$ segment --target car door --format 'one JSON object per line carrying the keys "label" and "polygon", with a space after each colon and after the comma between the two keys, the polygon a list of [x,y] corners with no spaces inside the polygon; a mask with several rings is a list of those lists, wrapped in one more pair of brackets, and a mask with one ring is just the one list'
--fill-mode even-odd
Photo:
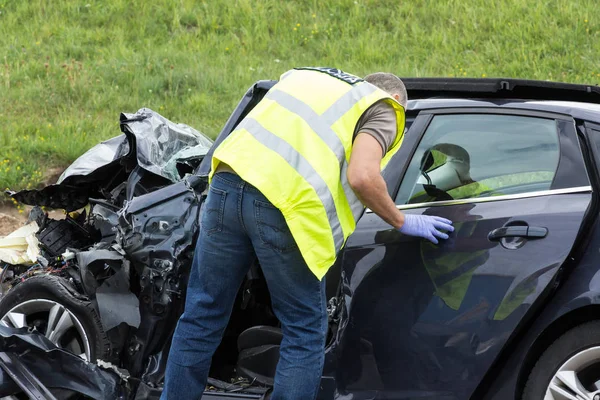
{"label": "car door", "polygon": [[591,190],[581,153],[573,119],[569,116],[499,107],[422,111],[414,122],[401,149],[393,159],[384,177],[399,209],[406,213],[436,215],[453,220],[455,228],[449,239],[437,245],[400,234],[368,209],[349,239],[342,257],[343,296],[346,319],[338,333],[336,384],[338,396],[350,395],[354,399],[469,399],[497,358],[549,294],[574,243],[591,200]]}

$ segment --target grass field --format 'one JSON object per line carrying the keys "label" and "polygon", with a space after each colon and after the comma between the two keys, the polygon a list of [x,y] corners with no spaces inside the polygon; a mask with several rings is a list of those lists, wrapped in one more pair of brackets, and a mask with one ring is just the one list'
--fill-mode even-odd
{"label": "grass field", "polygon": [[405,76],[517,77],[583,83],[600,82],[600,2],[596,0],[502,0],[419,0],[403,1],[345,0],[341,1],[219,0],[197,1],[185,0],[130,1],[126,0],[0,0],[0,188],[17,189],[39,185],[51,167],[65,167],[93,144],[118,134],[118,114],[149,106],[175,122],[184,122],[214,137],[245,90],[257,79],[274,79],[291,67],[307,65],[334,66],[359,75],[382,70]]}

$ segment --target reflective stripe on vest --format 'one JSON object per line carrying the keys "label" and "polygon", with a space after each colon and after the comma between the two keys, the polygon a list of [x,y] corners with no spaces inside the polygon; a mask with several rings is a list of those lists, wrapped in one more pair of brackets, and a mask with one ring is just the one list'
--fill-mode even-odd
{"label": "reflective stripe on vest", "polygon": [[306,180],[315,191],[325,209],[334,240],[335,248],[341,248],[344,240],[343,234],[337,214],[332,194],[327,185],[306,159],[284,140],[267,130],[255,120],[251,118],[246,118],[239,125],[239,129],[245,129],[264,145],[287,160],[292,167]]}
{"label": "reflective stripe on vest", "polygon": [[[359,219],[364,209],[364,207],[358,198],[354,193],[348,183],[347,176],[348,160],[346,160],[344,148],[339,138],[331,127],[338,119],[352,108],[355,104],[354,99],[358,96],[363,97],[371,94],[378,89],[372,85],[361,85],[353,91],[347,93],[338,100],[320,116],[319,116],[305,103],[284,92],[277,90],[271,90],[266,96],[267,98],[275,101],[280,105],[289,111],[295,113],[309,123],[309,125],[322,139],[336,156],[340,164],[342,186],[347,199],[355,221]],[[330,218],[330,223],[336,246],[340,242],[337,236]]]}
{"label": "reflective stripe on vest", "polygon": [[404,127],[404,109],[385,92],[357,78],[358,83],[353,85],[321,72],[305,70],[287,72],[218,148],[213,155],[211,177],[220,162],[226,163],[246,181],[258,188],[273,205],[280,209],[309,268],[321,279],[335,260],[336,255],[354,229],[364,208],[348,184],[346,175],[355,127],[362,114],[377,101],[386,100],[396,109],[398,135],[381,162],[382,170],[400,146]]}

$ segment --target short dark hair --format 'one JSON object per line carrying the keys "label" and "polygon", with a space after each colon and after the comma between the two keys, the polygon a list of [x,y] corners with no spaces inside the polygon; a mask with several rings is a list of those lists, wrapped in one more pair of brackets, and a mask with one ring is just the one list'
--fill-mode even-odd
{"label": "short dark hair", "polygon": [[368,75],[364,77],[364,80],[374,85],[392,95],[398,94],[399,96],[398,102],[406,109],[408,98],[406,89],[404,84],[400,78],[395,75],[390,73],[381,72],[377,72]]}

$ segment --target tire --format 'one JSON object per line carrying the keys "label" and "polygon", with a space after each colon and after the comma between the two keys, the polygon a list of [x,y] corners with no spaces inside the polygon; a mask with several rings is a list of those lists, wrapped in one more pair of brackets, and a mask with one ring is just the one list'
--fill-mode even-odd
{"label": "tire", "polygon": [[[51,275],[39,275],[30,278],[17,285],[0,300],[0,320],[9,321],[9,325],[13,326],[22,325],[21,322],[14,323],[14,316],[27,315],[25,310],[34,307],[33,311],[26,320],[26,327],[35,324],[42,333],[48,334],[47,327],[50,317],[50,311],[42,311],[36,312],[36,308],[54,307],[62,310],[61,305],[76,318],[70,318],[73,324],[57,341],[57,336],[51,339],[57,345],[71,351],[84,351],[77,354],[95,363],[98,359],[112,362],[116,361],[111,355],[111,344],[102,326],[100,318],[92,303],[75,297],[77,293],[65,279]],[[6,315],[12,311],[11,315]],[[66,346],[68,340],[69,347]]]}
{"label": "tire", "polygon": [[[582,398],[595,400],[600,397],[591,393],[596,392],[600,387],[594,386],[594,382],[600,381],[600,321],[592,321],[575,327],[565,333],[552,343],[540,357],[530,373],[522,396],[522,400],[535,400],[544,399],[551,382],[561,382],[554,377],[562,371],[574,371],[578,377],[577,382],[583,384],[589,394]],[[573,386],[565,385],[564,390],[570,393]],[[559,386],[563,387],[562,381]]]}

